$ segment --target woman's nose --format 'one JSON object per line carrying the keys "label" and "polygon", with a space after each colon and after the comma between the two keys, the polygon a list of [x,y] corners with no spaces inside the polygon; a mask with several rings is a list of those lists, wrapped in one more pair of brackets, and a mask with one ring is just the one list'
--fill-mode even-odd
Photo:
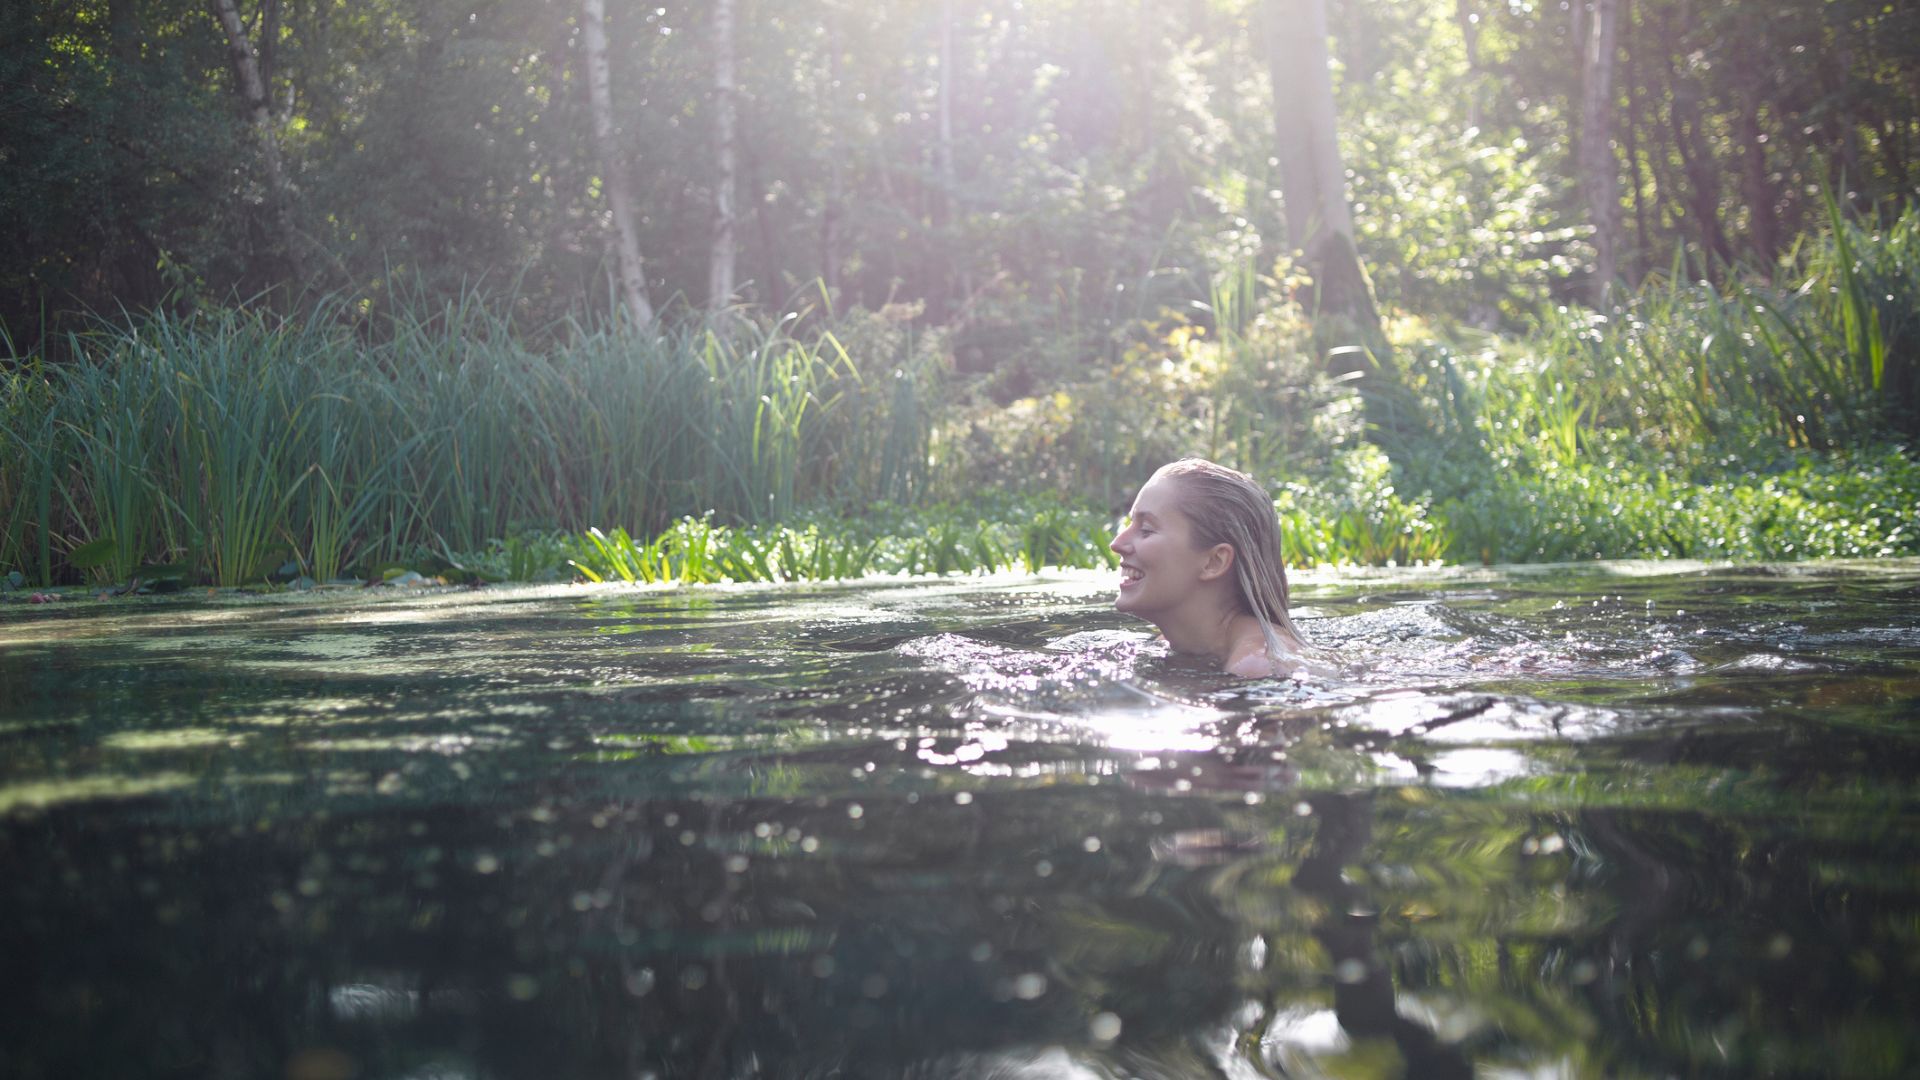
{"label": "woman's nose", "polygon": [[1123,529],[1113,537],[1109,544],[1109,549],[1118,554],[1125,554],[1127,548],[1131,546],[1128,539],[1129,531]]}

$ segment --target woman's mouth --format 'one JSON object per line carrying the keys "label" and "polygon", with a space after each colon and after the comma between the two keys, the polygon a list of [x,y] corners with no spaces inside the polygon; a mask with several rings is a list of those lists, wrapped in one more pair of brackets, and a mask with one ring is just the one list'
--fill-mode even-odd
{"label": "woman's mouth", "polygon": [[1137,567],[1122,563],[1120,569],[1120,588],[1125,588],[1138,583],[1144,576],[1144,571]]}

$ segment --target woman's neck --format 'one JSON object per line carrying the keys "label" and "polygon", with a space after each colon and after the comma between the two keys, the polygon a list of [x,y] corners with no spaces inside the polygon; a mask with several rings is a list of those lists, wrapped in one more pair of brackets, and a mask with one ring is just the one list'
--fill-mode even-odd
{"label": "woman's neck", "polygon": [[1215,663],[1226,663],[1239,653],[1250,628],[1257,634],[1259,626],[1252,616],[1202,594],[1176,612],[1169,613],[1158,625],[1172,652],[1208,657]]}

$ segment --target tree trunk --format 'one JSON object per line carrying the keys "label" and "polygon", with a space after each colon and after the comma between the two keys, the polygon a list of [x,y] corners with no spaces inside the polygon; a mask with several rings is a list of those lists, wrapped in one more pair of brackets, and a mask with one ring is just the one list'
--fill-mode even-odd
{"label": "tree trunk", "polygon": [[621,161],[614,130],[606,36],[604,0],[583,0],[583,43],[586,55],[589,99],[594,134],[603,175],[603,188],[614,219],[616,272],[622,299],[633,322],[641,328],[654,322],[654,312],[646,293],[644,267],[638,241],[638,227],[627,172]]}
{"label": "tree trunk", "polygon": [[262,78],[257,56],[238,12],[235,0],[212,0],[213,11],[226,37],[230,59],[245,108],[248,125],[253,132],[267,188],[267,204],[271,221],[272,244],[279,259],[289,258],[296,247],[296,233],[291,216],[291,195],[271,117],[266,86]]}
{"label": "tree trunk", "polygon": [[735,287],[736,244],[734,207],[737,182],[736,145],[736,103],[734,45],[734,0],[713,0],[714,68],[714,141],[716,172],[712,223],[708,301],[710,307],[718,311],[732,302]]}
{"label": "tree trunk", "polygon": [[1739,142],[1742,147],[1743,173],[1743,197],[1749,213],[1749,238],[1761,267],[1771,277],[1774,264],[1779,252],[1778,227],[1775,195],[1769,173],[1767,154],[1767,140],[1760,123],[1761,93],[1755,91],[1748,95],[1736,118]]}
{"label": "tree trunk", "polygon": [[1316,284],[1319,311],[1351,319],[1369,346],[1382,346],[1384,341],[1370,283],[1358,257],[1350,211],[1346,200],[1344,168],[1338,152],[1336,117],[1332,93],[1325,0],[1276,0],[1270,7],[1269,73],[1273,85],[1276,146],[1289,239]]}
{"label": "tree trunk", "polygon": [[1480,29],[1480,17],[1473,7],[1473,0],[1456,0],[1455,15],[1463,39],[1468,76],[1466,84],[1467,98],[1467,128],[1477,130],[1482,124],[1481,96],[1482,82],[1478,45]]}
{"label": "tree trunk", "polygon": [[263,0],[261,42],[259,53],[259,64],[261,80],[271,101],[271,91],[277,58],[277,50],[280,33],[280,0]]}
{"label": "tree trunk", "polygon": [[1606,308],[1617,273],[1617,247],[1620,224],[1617,162],[1612,143],[1612,123],[1615,110],[1613,76],[1617,43],[1618,0],[1590,0],[1590,22],[1582,35],[1583,46],[1579,161],[1580,183],[1594,229],[1595,263],[1591,301],[1596,308]]}
{"label": "tree trunk", "polygon": [[959,257],[957,196],[958,186],[955,162],[953,128],[953,88],[957,69],[954,57],[953,0],[942,0],[939,51],[939,78],[937,108],[938,138],[936,146],[936,163],[939,189],[935,203],[936,225],[940,228],[943,268],[949,268],[958,263],[962,267],[957,285],[961,299],[957,305],[949,295],[955,284],[949,269],[943,269],[940,282],[946,317],[967,304],[974,295],[974,284],[970,272]]}
{"label": "tree trunk", "polygon": [[837,92],[840,69],[840,41],[836,23],[837,13],[829,12],[826,16],[827,43],[826,78],[820,110],[827,119],[826,143],[827,165],[827,185],[822,213],[820,238],[822,279],[829,297],[835,297],[840,290],[840,242],[839,229],[844,200],[844,187]]}
{"label": "tree trunk", "polygon": [[951,203],[956,186],[953,144],[952,109],[953,57],[952,0],[942,0],[940,19],[936,162],[941,190],[936,203],[936,225],[944,228],[951,221]]}
{"label": "tree trunk", "polygon": [[1646,277],[1651,249],[1651,244],[1646,212],[1644,179],[1639,137],[1642,121],[1642,94],[1637,69],[1633,60],[1634,50],[1630,45],[1625,51],[1625,64],[1623,72],[1628,102],[1626,116],[1624,148],[1629,167],[1630,196],[1637,242],[1634,278],[1636,282]]}

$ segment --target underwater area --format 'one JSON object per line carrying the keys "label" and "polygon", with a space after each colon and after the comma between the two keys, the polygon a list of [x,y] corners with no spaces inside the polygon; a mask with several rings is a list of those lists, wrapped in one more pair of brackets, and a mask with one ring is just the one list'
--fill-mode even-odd
{"label": "underwater area", "polygon": [[0,947],[16,998],[0,1015],[0,1072],[9,1077],[1112,1077],[1914,1075],[1920,1062],[1920,559],[1731,566],[1674,561],[1301,573],[1295,618],[1338,673],[1251,683],[1176,663],[1144,625],[1112,611],[1109,572],[692,588],[604,585],[164,597],[0,610]]}

